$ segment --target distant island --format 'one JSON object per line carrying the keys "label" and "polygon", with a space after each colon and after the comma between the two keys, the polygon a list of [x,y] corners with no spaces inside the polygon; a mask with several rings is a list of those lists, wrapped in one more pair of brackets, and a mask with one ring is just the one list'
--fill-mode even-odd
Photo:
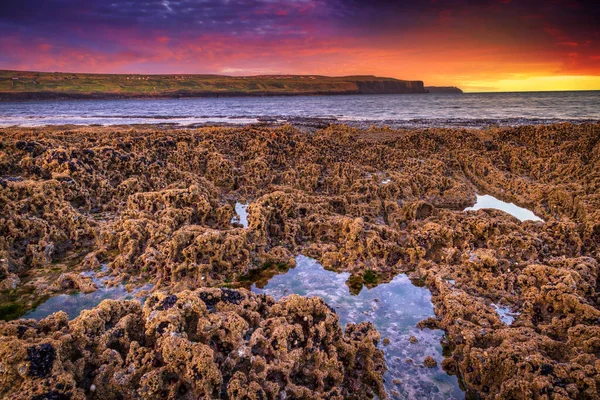
{"label": "distant island", "polygon": [[452,86],[426,86],[425,89],[428,93],[439,93],[458,94],[462,94],[463,92],[460,88]]}
{"label": "distant island", "polygon": [[364,94],[398,94],[429,93],[423,82],[372,76],[357,76],[335,77],[312,75],[272,75],[250,76],[192,75],[188,74],[166,75],[113,74],[52,73],[41,72],[0,70],[0,100],[78,99],[158,98],[214,97],[249,96],[335,95]]}

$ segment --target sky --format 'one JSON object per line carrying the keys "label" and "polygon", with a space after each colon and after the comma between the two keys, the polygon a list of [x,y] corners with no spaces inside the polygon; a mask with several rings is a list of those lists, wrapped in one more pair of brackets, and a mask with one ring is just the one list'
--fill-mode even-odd
{"label": "sky", "polygon": [[411,1],[376,0],[365,1],[351,0],[147,0],[143,1],[81,0],[21,0],[0,2],[0,69],[103,73],[263,75],[271,74],[373,75],[424,81],[426,85],[449,85],[472,91],[600,90],[600,1],[576,0],[433,0]]}

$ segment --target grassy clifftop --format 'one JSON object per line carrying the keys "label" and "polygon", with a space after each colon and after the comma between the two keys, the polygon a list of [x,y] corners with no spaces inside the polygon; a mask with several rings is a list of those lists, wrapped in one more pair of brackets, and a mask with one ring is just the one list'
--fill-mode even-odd
{"label": "grassy clifftop", "polygon": [[162,75],[50,73],[0,70],[0,99],[71,98],[128,98],[155,97],[250,96],[285,95],[414,93],[425,93],[423,81],[408,81],[370,76],[331,77],[308,75],[281,75],[238,77],[214,75]]}

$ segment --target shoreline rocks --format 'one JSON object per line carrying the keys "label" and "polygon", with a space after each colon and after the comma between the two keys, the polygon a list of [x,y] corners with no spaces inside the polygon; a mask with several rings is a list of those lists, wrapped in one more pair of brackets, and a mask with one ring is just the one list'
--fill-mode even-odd
{"label": "shoreline rocks", "polygon": [[[600,193],[599,124],[558,124],[481,130],[447,129],[395,130],[385,128],[357,129],[339,124],[306,132],[290,126],[180,129],[148,127],[60,127],[0,129],[0,260],[0,283],[8,290],[0,293],[4,316],[14,318],[44,292],[60,290],[94,290],[76,274],[105,264],[114,281],[133,286],[149,281],[171,295],[214,287],[239,288],[260,275],[277,273],[293,267],[294,256],[301,253],[316,259],[326,268],[351,273],[347,284],[354,292],[389,281],[402,272],[431,290],[437,318],[424,321],[419,326],[445,329],[448,337],[448,356],[441,364],[448,373],[459,375],[469,392],[484,398],[598,398],[600,389],[599,332]],[[497,209],[462,212],[483,192],[532,210],[546,222],[523,222]],[[231,225],[238,199],[248,203],[248,228]],[[34,329],[52,337],[71,323],[51,319]],[[511,325],[504,324],[493,304],[501,304],[517,314]],[[234,329],[245,324],[233,316],[220,324]],[[86,391],[94,384],[97,395],[106,390],[105,383],[85,382]],[[146,387],[164,387],[159,378],[149,376]],[[135,314],[135,324],[146,323],[131,306],[122,315]],[[239,375],[236,385],[250,388],[250,382]],[[168,358],[177,364],[183,355],[173,351]],[[194,371],[178,370],[177,375],[191,377]],[[16,333],[0,339],[12,344]],[[24,338],[29,346],[45,344]],[[165,296],[164,311],[173,308]],[[210,376],[224,373],[220,365]],[[185,362],[206,363],[201,358]]]}
{"label": "shoreline rocks", "polygon": [[59,312],[40,321],[22,320],[0,324],[0,362],[3,372],[0,382],[0,394],[5,397],[22,398],[88,398],[92,399],[135,398],[274,398],[282,396],[294,398],[371,398],[376,395],[384,397],[381,374],[386,370],[382,352],[376,348],[380,336],[369,323],[349,324],[343,332],[333,311],[320,299],[291,296],[278,302],[269,297],[241,290],[221,289],[202,289],[174,294],[156,293],[148,298],[143,308],[135,301],[122,302],[107,300],[72,321],[67,321],[66,314]]}

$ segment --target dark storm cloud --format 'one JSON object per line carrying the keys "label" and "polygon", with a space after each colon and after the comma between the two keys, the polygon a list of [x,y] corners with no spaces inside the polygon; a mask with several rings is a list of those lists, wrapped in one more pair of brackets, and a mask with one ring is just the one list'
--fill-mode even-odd
{"label": "dark storm cloud", "polygon": [[543,1],[523,0],[433,0],[416,2],[383,0],[362,1],[358,0],[335,0],[338,18],[337,23],[341,23],[345,26],[355,26],[361,28],[369,28],[371,32],[382,31],[402,31],[404,27],[418,26],[435,28],[437,24],[445,22],[460,25],[467,31],[469,27],[467,24],[479,21],[487,24],[503,26],[507,29],[522,27],[527,18],[530,24],[549,24],[561,30],[581,36],[597,36],[599,31],[600,1],[580,0],[547,0]]}
{"label": "dark storm cloud", "polygon": [[328,30],[337,30],[370,36],[385,33],[401,33],[415,27],[434,27],[441,23],[453,23],[461,25],[482,21],[517,29],[523,24],[523,18],[529,16],[537,25],[546,24],[567,36],[572,35],[579,39],[598,34],[597,22],[600,15],[600,2],[584,0],[556,0],[542,1],[520,0],[452,0],[406,1],[376,0],[365,1],[353,0],[207,0],[203,1],[179,0],[114,1],[24,0],[17,2],[0,1],[0,31],[4,33],[17,32],[33,35],[65,36],[73,32],[92,34],[94,29],[104,31],[111,28],[130,28],[142,31],[169,31],[171,35],[193,35],[215,33],[235,35],[252,34],[267,34],[300,35],[309,33],[318,34]]}
{"label": "dark storm cloud", "polygon": [[[492,74],[505,62],[507,71],[529,70],[535,66],[546,74],[595,74],[600,68],[600,2],[585,0],[426,0],[422,1],[360,0],[142,0],[122,1],[100,0],[23,0],[0,2],[0,67],[22,69],[41,68],[45,70],[136,71],[140,68],[152,71],[194,71],[201,66],[207,71],[221,70],[242,71],[252,62],[254,70],[280,71],[283,64],[287,70],[355,73],[359,70],[371,73],[375,65],[384,73],[396,73],[397,65],[406,68],[406,61],[413,60],[430,65],[451,61],[481,66],[486,62]],[[415,75],[420,74],[420,68],[414,67]],[[455,69],[462,74],[463,66]]]}
{"label": "dark storm cloud", "polygon": [[0,5],[0,27],[4,30],[46,31],[53,35],[72,30],[128,27],[144,30],[168,30],[174,34],[180,33],[199,34],[214,32],[236,34],[251,32],[260,32],[264,29],[299,27],[316,22],[322,15],[325,3],[310,0],[302,1],[222,0],[190,1],[191,0],[105,1],[23,0],[17,6],[4,1]]}

